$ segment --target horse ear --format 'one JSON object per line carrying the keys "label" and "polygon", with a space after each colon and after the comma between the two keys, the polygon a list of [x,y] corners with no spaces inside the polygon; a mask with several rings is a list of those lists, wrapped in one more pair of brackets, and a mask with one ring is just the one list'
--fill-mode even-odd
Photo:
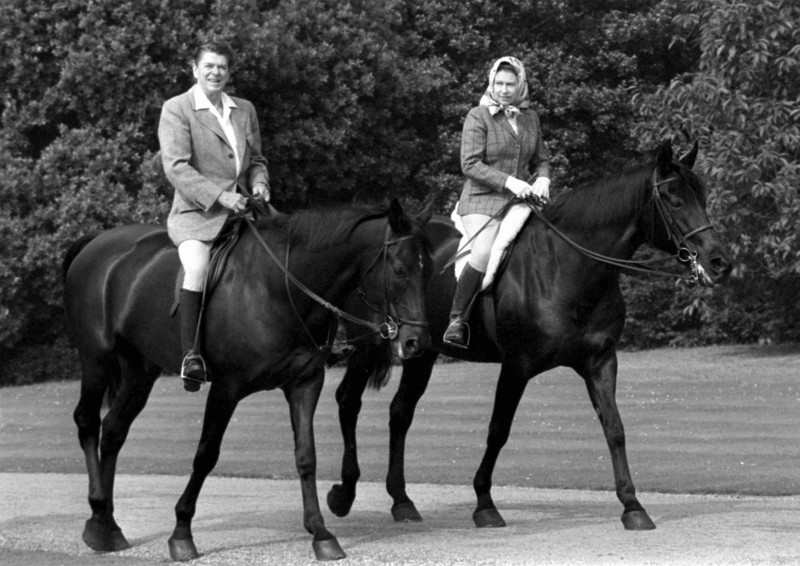
{"label": "horse ear", "polygon": [[411,231],[411,225],[410,221],[403,210],[398,198],[392,198],[392,199],[389,205],[388,214],[388,218],[391,229],[395,232],[403,233]]}
{"label": "horse ear", "polygon": [[421,211],[417,214],[416,219],[417,223],[421,226],[425,226],[430,220],[432,216],[434,207],[435,197],[433,198],[429,198],[427,202]]}
{"label": "horse ear", "polygon": [[656,159],[659,172],[665,176],[670,174],[673,160],[673,153],[671,141],[665,140],[659,147],[657,151],[657,159]]}
{"label": "horse ear", "polygon": [[689,168],[693,168],[698,154],[698,143],[695,139],[695,141],[692,148],[679,158],[679,162],[685,165]]}

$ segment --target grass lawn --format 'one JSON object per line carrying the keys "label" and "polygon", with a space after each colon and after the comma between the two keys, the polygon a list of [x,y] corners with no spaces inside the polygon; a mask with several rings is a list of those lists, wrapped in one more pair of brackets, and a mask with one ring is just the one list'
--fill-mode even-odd
{"label": "grass lawn", "polygon": [[[629,461],[638,491],[800,495],[800,345],[778,347],[730,346],[620,353],[617,399],[626,429]],[[570,370],[560,368],[539,376],[529,384],[515,420],[510,441],[501,454],[494,477],[496,485],[589,489],[614,489],[608,449],[580,378]],[[407,481],[469,485],[482,455],[499,365],[454,363],[437,365],[426,395],[422,398],[407,442]],[[72,381],[0,389],[0,472],[85,472],[71,414],[78,397],[80,382]],[[158,473],[188,475],[200,431],[206,392],[186,394],[178,378],[166,377],[158,380],[149,403],[133,426],[119,463],[119,473]],[[214,473],[220,475],[281,478],[296,478],[287,403],[280,392],[263,392],[241,402],[223,443],[221,459]],[[358,430],[362,480],[383,482],[388,460],[388,406],[400,378],[398,369],[386,390],[366,392]],[[333,393],[344,370],[330,370],[315,421],[321,494],[337,479],[342,448]]]}

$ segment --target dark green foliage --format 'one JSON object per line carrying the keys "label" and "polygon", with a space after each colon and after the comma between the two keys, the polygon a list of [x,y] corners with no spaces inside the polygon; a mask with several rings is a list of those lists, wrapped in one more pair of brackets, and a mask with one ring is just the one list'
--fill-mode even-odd
{"label": "dark green foliage", "polygon": [[329,202],[397,196],[412,207],[434,197],[439,211],[449,212],[460,191],[459,143],[463,118],[484,91],[489,66],[499,55],[516,55],[528,66],[533,105],[539,111],[553,164],[554,192],[616,171],[662,137],[687,129],[702,139],[702,174],[711,180],[711,210],[730,239],[739,261],[736,282],[730,291],[709,293],[645,278],[631,279],[625,290],[631,302],[629,346],[797,338],[797,285],[797,198],[784,189],[797,179],[797,117],[790,96],[798,91],[798,55],[790,37],[799,16],[787,1],[749,7],[725,2],[691,3],[688,9],[672,0],[586,2],[582,0],[236,0],[215,3],[202,0],[7,0],[0,19],[0,301],[0,384],[13,359],[38,356],[65,333],[61,312],[60,262],[67,245],[86,232],[129,222],[163,222],[172,193],[161,171],[156,130],[161,103],[192,85],[190,55],[199,39],[227,40],[237,55],[231,83],[235,94],[253,101],[259,114],[265,153],[269,159],[275,205],[284,210]]}
{"label": "dark green foliage", "polygon": [[800,5],[791,1],[740,3],[718,0],[686,3],[685,13],[675,20],[679,27],[675,42],[694,46],[701,54],[697,68],[690,74],[677,76],[649,94],[639,93],[635,98],[642,115],[635,131],[646,145],[658,138],[686,133],[698,139],[702,148],[697,167],[709,184],[709,208],[731,246],[736,262],[732,283],[708,300],[719,314],[710,321],[729,320],[723,327],[733,339],[769,341],[796,340],[800,337],[798,324],[800,276],[800,121],[797,95],[800,90],[800,47],[797,40]]}

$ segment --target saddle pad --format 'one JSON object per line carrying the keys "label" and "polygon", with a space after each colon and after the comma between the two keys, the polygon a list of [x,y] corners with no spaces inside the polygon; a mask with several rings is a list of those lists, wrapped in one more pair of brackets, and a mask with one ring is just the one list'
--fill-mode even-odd
{"label": "saddle pad", "polygon": [[[481,290],[484,291],[491,287],[501,262],[509,246],[520,232],[531,212],[530,207],[524,203],[516,203],[511,206],[502,220],[498,234],[492,246],[489,262],[484,277]],[[460,217],[454,210],[450,217],[462,236],[458,250],[463,250],[455,263],[455,274],[457,279],[469,258],[469,252],[471,245],[467,243],[468,238],[464,234],[464,227]]]}

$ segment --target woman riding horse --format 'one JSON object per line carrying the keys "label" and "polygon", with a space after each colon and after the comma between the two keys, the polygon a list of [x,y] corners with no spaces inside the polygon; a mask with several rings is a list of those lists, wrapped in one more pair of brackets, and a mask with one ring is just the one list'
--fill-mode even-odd
{"label": "woman riding horse", "polygon": [[[637,498],[628,465],[622,421],[616,404],[617,346],[625,324],[625,301],[619,285],[623,269],[644,269],[631,257],[644,242],[669,254],[689,271],[668,276],[695,280],[708,288],[722,282],[731,270],[730,258],[707,217],[705,186],[692,169],[697,155],[697,145],[678,160],[674,159],[671,144],[665,143],[657,150],[653,161],[561,194],[523,227],[491,292],[476,303],[472,318],[472,346],[467,350],[433,342],[433,348],[415,359],[404,361],[401,380],[390,406],[390,450],[386,487],[393,501],[391,512],[396,521],[422,520],[406,490],[405,463],[406,439],[418,403],[426,389],[439,352],[468,361],[501,364],[484,456],[473,480],[478,503],[473,518],[478,527],[505,525],[491,498],[492,473],[498,457],[509,436],[514,417],[528,380],[557,366],[571,367],[582,377],[608,443],[618,497],[624,507],[623,522],[626,529],[646,529],[655,527]],[[378,387],[386,381],[384,348],[364,342],[350,356],[346,373],[336,393],[344,446],[340,483],[330,488],[327,501],[331,511],[340,516],[350,513],[360,473],[357,457],[356,427],[367,380]],[[431,335],[435,337],[449,324],[445,299],[454,295],[455,275],[450,260],[457,250],[460,236],[446,217],[428,223],[426,230],[433,246],[434,273],[426,288]]]}
{"label": "woman riding horse", "polygon": [[[444,335],[444,343],[466,349],[469,343],[469,328],[467,322],[472,306],[479,291],[489,262],[491,249],[500,227],[500,219],[495,217],[514,196],[524,198],[533,195],[544,197],[549,196],[549,159],[542,140],[538,116],[530,106],[525,68],[515,57],[502,57],[495,62],[489,74],[489,85],[478,106],[471,109],[464,122],[461,147],[461,166],[466,179],[456,211],[460,215],[466,236],[471,242],[471,251],[467,264],[459,276],[450,311],[450,323]],[[539,175],[533,185],[527,184],[533,169]]]}

